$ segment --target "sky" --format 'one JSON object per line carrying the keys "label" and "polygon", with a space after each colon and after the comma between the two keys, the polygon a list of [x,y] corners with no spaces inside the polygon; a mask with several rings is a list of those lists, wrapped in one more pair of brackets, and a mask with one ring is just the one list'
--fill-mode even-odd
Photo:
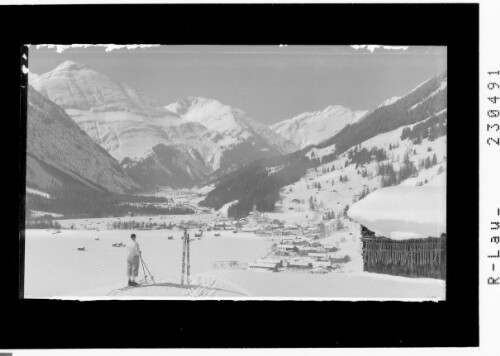
{"label": "sky", "polygon": [[268,124],[291,118],[301,113],[322,110],[330,105],[340,105],[355,110],[366,110],[375,108],[388,98],[404,95],[429,78],[446,70],[447,56],[445,47],[410,47],[406,50],[391,50],[377,49],[372,52],[366,49],[355,49],[348,46],[164,46],[140,49],[119,49],[108,52],[102,47],[70,48],[61,53],[46,47],[29,46],[29,71],[38,74],[48,72],[66,60],[82,63],[113,79],[127,84],[146,93],[163,106],[189,96],[197,96],[216,99],[225,104],[242,109],[255,119]]}

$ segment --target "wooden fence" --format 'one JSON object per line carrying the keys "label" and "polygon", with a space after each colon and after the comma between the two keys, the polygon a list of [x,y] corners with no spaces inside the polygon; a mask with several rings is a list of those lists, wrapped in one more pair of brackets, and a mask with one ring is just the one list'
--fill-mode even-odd
{"label": "wooden fence", "polygon": [[422,277],[442,279],[446,279],[446,237],[436,238],[431,237],[423,239],[414,239],[399,241],[378,237],[362,237],[363,245],[364,271],[411,277]]}

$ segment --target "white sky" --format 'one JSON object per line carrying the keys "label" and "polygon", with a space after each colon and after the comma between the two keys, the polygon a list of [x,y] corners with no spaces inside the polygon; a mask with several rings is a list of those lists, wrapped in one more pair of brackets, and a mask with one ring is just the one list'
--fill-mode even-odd
{"label": "white sky", "polygon": [[410,47],[407,51],[397,50],[355,50],[347,46],[168,46],[132,50],[122,49],[106,52],[104,48],[86,48],[68,49],[58,54],[55,49],[39,48],[31,45],[29,55],[30,71],[37,74],[48,72],[67,59],[83,63],[112,78],[130,85],[147,93],[164,106],[187,96],[198,96],[216,99],[226,104],[243,109],[254,118],[268,124],[290,118],[303,112],[321,110],[330,105],[340,105],[356,110],[372,109],[390,97],[403,95],[428,78],[446,69],[446,47]]}

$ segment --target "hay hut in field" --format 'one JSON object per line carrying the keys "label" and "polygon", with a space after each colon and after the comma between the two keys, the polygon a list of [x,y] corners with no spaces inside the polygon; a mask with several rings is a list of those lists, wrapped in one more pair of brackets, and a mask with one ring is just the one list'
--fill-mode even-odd
{"label": "hay hut in field", "polygon": [[446,279],[446,194],[444,184],[438,184],[432,182],[422,187],[410,186],[401,186],[379,189],[351,207],[348,213],[350,217],[360,223],[363,246],[363,262],[365,271],[379,273],[410,277],[422,277],[442,279]]}

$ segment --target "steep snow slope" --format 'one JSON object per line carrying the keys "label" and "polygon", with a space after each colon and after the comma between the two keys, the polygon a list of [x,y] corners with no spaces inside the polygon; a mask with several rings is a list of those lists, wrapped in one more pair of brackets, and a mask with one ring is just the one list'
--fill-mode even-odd
{"label": "steep snow slope", "polygon": [[51,100],[65,109],[71,109],[96,112],[107,112],[124,111],[134,113],[142,116],[155,117],[167,116],[169,113],[152,99],[138,92],[125,84],[117,82],[106,76],[82,64],[67,60],[53,70],[33,79],[31,85],[40,92]]}
{"label": "steep snow slope", "polygon": [[440,92],[446,89],[447,87],[447,78],[445,77],[443,81],[440,84],[438,88],[426,97],[421,101],[411,107],[409,110],[413,110],[427,101],[438,94]]}
{"label": "steep snow slope", "polygon": [[417,123],[447,108],[447,92],[446,88],[447,76],[447,72],[435,76],[424,82],[407,94],[391,104],[381,106],[370,112],[364,117],[353,124],[346,126],[334,136],[324,141],[316,146],[323,148],[335,145],[336,152],[340,153],[378,134],[390,131],[402,126]]}
{"label": "steep snow slope", "polygon": [[[239,109],[224,104],[216,100],[198,97],[189,97],[164,107],[169,110],[176,113],[186,122],[201,125],[207,129],[202,138],[196,137],[194,142],[188,142],[196,147],[201,144],[205,147],[197,147],[198,151],[203,154],[207,163],[212,166],[214,170],[221,168],[224,157],[230,155],[227,151],[233,151],[240,145],[244,144],[253,151],[258,158],[258,151],[264,157],[273,152],[278,153],[286,153],[295,151],[298,147],[274,132],[265,125],[255,120]],[[238,154],[225,164],[229,164],[245,158]]]}
{"label": "steep snow slope", "polygon": [[390,105],[394,103],[401,98],[397,96],[393,96],[395,97],[392,97],[386,100],[380,105],[377,107],[379,108],[381,107]]}
{"label": "steep snow slope", "polygon": [[253,120],[240,110],[222,104],[214,100],[191,98],[171,105],[166,109],[157,104],[153,99],[82,64],[67,61],[53,70],[38,77],[33,77],[31,81],[35,89],[61,106],[71,117],[91,138],[125,166],[126,170],[145,187],[180,186],[187,187],[201,183],[216,170],[233,170],[253,160],[295,150],[295,146],[272,131],[268,127]]}
{"label": "steep snow slope", "polygon": [[[206,130],[202,125],[186,125],[177,114],[163,108],[152,99],[127,86],[112,79],[82,64],[71,62],[65,62],[55,69],[32,80],[34,86],[39,92],[60,104],[77,124],[97,143],[123,164],[126,171],[144,188],[153,188],[161,186],[189,186],[203,181],[211,171],[206,165],[200,153],[194,147],[182,145],[187,141],[195,141],[195,137],[200,137]],[[204,148],[202,141],[196,147]]]}
{"label": "steep snow slope", "polygon": [[289,139],[301,148],[303,148],[312,144],[317,144],[334,135],[347,125],[356,122],[365,115],[369,111],[353,111],[347,108],[337,105],[333,106],[329,106],[322,111],[312,112],[308,112],[298,115],[291,119],[279,122],[271,126],[274,131],[284,137]]}
{"label": "steep snow slope", "polygon": [[146,156],[146,152],[154,145],[162,143],[165,144],[170,144],[167,134],[158,126],[141,116],[134,113],[120,111],[106,112],[96,112],[71,109],[66,109],[67,112],[79,126],[93,138],[95,142],[105,149],[114,157],[120,161],[127,157],[133,159],[139,159]]}
{"label": "steep snow slope", "polygon": [[118,162],[99,146],[84,132],[76,124],[64,111],[61,107],[52,102],[29,86],[28,91],[27,129],[27,186],[45,189],[57,188],[65,184],[61,177],[60,172],[86,185],[97,189],[120,193],[129,191],[138,188],[129,176],[124,173]]}
{"label": "steep snow slope", "polygon": [[[279,189],[304,176],[306,169],[320,165],[320,169],[325,168],[331,162],[341,160],[342,165],[346,164],[345,152],[354,147],[363,147],[364,143],[373,140],[377,140],[384,135],[394,135],[393,140],[381,142],[377,149],[384,149],[391,152],[390,157],[396,161],[394,165],[395,171],[399,169],[399,163],[405,156],[404,152],[394,157],[394,145],[400,142],[403,128],[414,128],[411,134],[412,140],[418,145],[417,134],[421,143],[428,139],[434,139],[433,144],[446,134],[446,88],[437,92],[447,78],[445,72],[428,80],[408,94],[397,100],[390,100],[383,106],[379,107],[357,121],[342,128],[340,132],[317,145],[310,148],[306,148],[282,157],[279,161],[273,160],[261,161],[261,166],[256,168],[259,174],[240,170],[223,180],[216,187],[206,198],[205,203],[209,206],[216,208],[232,200],[238,199],[238,209],[231,209],[235,214],[239,216],[248,212],[249,200],[266,211],[274,208],[279,200]],[[287,165],[288,179],[293,175],[293,179],[284,180],[268,179],[269,175],[266,168],[270,168],[279,164]],[[358,161],[362,160],[366,163],[371,156],[377,157],[381,153],[364,151],[358,156]],[[431,178],[423,171],[421,176],[406,179],[409,181],[413,180],[412,184],[424,184],[425,180]],[[346,203],[345,199],[337,200],[335,196],[325,192],[326,200],[335,202],[339,204]],[[248,192],[261,192],[268,189],[267,185],[271,187],[266,195],[249,195]],[[416,109],[410,110],[411,106],[423,102]],[[348,186],[352,189],[359,188],[358,183]],[[283,206],[290,210],[296,209],[293,205]],[[339,180],[340,174],[336,171],[334,178]],[[373,188],[381,184],[378,179],[375,185],[369,187]],[[241,192],[233,188],[243,186]],[[268,177],[260,177],[265,171]],[[347,199],[352,199],[354,194],[350,194]],[[307,207],[309,197],[304,201]],[[358,176],[362,173],[355,170]],[[405,179],[409,177],[405,171]],[[377,173],[372,170],[372,176]],[[306,174],[307,179],[313,179]],[[355,194],[361,194],[362,189]],[[298,197],[300,202],[304,197]],[[349,166],[355,167],[352,162]],[[420,166],[421,162],[415,162]],[[295,164],[300,161],[299,165]]]}
{"label": "steep snow slope", "polygon": [[138,92],[124,84],[117,82],[106,76],[82,64],[66,61],[51,71],[41,75],[31,81],[34,88],[60,106],[100,145],[120,161],[126,157],[134,159],[142,157],[153,146],[160,143],[169,144],[168,137],[158,124],[172,124],[178,121],[178,116],[163,108],[152,99]]}
{"label": "steep snow slope", "polygon": [[[369,197],[371,192],[381,188],[381,175],[378,175],[378,167],[382,164],[391,164],[397,172],[401,167],[406,153],[417,169],[416,174],[401,182],[400,186],[412,187],[423,186],[436,186],[439,182],[443,183],[443,178],[446,174],[446,136],[440,137],[433,141],[425,139],[419,144],[415,144],[410,140],[400,140],[403,127],[392,131],[378,135],[360,144],[359,149],[383,148],[387,153],[387,158],[379,162],[373,161],[358,167],[351,163],[346,166],[348,159],[348,154],[344,153],[334,160],[309,170],[307,174],[299,181],[291,185],[283,187],[280,193],[281,203],[276,211],[272,216],[281,219],[292,222],[321,221],[324,214],[330,211],[334,212],[335,217],[342,216],[345,208],[358,201],[364,191],[368,191]],[[420,167],[419,162],[428,158],[431,159],[436,154],[437,164],[428,168]],[[314,149],[316,158],[320,159],[329,155],[331,150],[326,149]],[[310,198],[314,200],[314,209],[311,209]],[[395,148],[389,150],[389,146]]]}

